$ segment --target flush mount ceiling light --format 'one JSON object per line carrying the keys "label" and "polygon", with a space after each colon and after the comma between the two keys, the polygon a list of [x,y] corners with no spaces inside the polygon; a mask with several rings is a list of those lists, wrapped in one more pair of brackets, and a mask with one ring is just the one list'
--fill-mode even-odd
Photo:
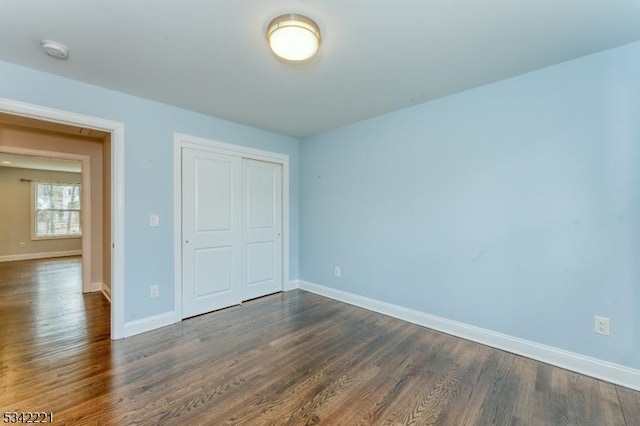
{"label": "flush mount ceiling light", "polygon": [[67,59],[69,52],[67,47],[62,44],[55,41],[49,40],[42,40],[41,44],[43,51],[48,55],[58,59]]}
{"label": "flush mount ceiling light", "polygon": [[318,51],[321,39],[318,25],[311,19],[302,15],[294,14],[287,14],[276,17],[269,23],[266,35],[269,46],[275,55],[287,62],[303,62],[313,57]]}

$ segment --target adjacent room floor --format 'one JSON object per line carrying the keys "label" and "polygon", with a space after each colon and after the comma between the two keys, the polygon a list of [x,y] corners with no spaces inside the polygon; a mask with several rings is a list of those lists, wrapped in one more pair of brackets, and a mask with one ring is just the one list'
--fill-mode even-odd
{"label": "adjacent room floor", "polygon": [[55,424],[147,424],[290,424],[365,425],[369,424],[464,425],[478,424],[539,425],[640,425],[640,393],[614,385],[298,290],[250,301],[242,305],[191,319],[179,324],[111,343],[109,336],[109,305],[100,293],[83,295],[80,291],[80,258],[0,263],[0,328],[3,345],[0,357],[0,408],[4,411],[52,411]]}

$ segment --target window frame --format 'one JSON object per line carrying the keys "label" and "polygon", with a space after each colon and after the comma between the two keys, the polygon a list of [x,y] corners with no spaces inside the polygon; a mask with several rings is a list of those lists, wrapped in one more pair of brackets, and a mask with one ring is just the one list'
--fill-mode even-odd
{"label": "window frame", "polygon": [[[31,194],[30,198],[31,212],[31,240],[37,241],[42,240],[73,239],[82,238],[83,234],[82,217],[83,196],[82,184],[74,182],[63,182],[41,181],[31,181]],[[44,209],[37,209],[37,185],[77,186],[80,191],[80,208],[76,209],[45,209],[43,210],[60,211],[78,211],[79,227],[80,232],[78,234],[66,235],[38,236],[37,233],[37,212]]]}

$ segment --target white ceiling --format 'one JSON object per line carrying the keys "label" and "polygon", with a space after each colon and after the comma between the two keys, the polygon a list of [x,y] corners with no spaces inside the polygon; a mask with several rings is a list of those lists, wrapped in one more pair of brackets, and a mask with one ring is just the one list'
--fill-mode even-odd
{"label": "white ceiling", "polygon": [[[0,59],[292,136],[305,136],[602,50],[640,40],[640,0],[361,0],[301,0],[297,1],[233,0],[2,0],[0,15]],[[286,12],[302,13],[318,21],[323,37],[320,55],[306,65],[289,65],[277,61],[269,51],[263,34],[269,19]],[[54,39],[70,47],[70,60],[61,61],[45,56],[39,49],[41,39]]]}
{"label": "white ceiling", "polygon": [[41,170],[66,172],[81,173],[81,161],[60,159],[27,155],[7,153],[0,152],[0,167],[8,167]]}

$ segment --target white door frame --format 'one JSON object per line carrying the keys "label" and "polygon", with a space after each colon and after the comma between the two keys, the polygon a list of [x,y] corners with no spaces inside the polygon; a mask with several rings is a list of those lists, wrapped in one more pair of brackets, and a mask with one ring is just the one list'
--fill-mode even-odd
{"label": "white door frame", "polygon": [[64,124],[103,131],[111,134],[111,158],[112,176],[111,181],[112,197],[111,201],[112,219],[112,245],[111,268],[112,273],[111,292],[111,338],[115,340],[124,337],[124,124],[119,122],[104,119],[22,102],[4,98],[0,98],[0,112],[45,121]]}
{"label": "white door frame", "polygon": [[276,163],[282,165],[282,279],[283,290],[289,290],[289,156],[287,155],[243,146],[221,142],[174,132],[174,276],[174,322],[182,322],[182,165],[181,152],[182,148],[204,149],[222,154],[238,156],[245,158]]}
{"label": "white door frame", "polygon": [[91,187],[90,164],[90,157],[87,155],[57,152],[1,145],[0,152],[23,155],[28,155],[52,158],[81,161],[82,165],[81,182],[82,186],[81,207],[81,212],[82,234],[81,238],[82,262],[82,292],[99,291],[102,288],[93,288],[91,280],[91,261],[92,257],[91,248],[91,242],[92,238],[91,233],[92,228],[91,217]]}

